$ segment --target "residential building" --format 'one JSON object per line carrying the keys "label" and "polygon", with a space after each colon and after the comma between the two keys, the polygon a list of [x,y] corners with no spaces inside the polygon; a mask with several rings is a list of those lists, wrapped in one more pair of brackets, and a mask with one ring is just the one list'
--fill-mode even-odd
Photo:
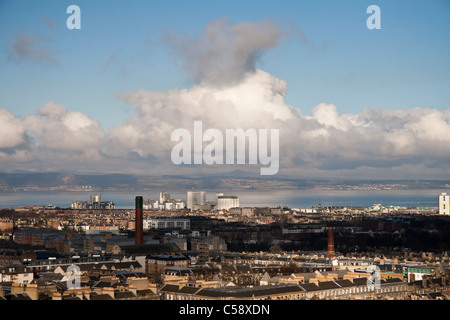
{"label": "residential building", "polygon": [[143,223],[144,229],[144,230],[157,229],[155,230],[162,229],[171,229],[171,228],[175,229],[175,228],[183,230],[190,230],[190,219],[183,219],[175,218],[177,219],[165,218],[152,218],[150,219],[144,219]]}
{"label": "residential building", "polygon": [[13,231],[14,223],[12,219],[8,218],[1,218],[0,221],[0,232],[9,232]]}
{"label": "residential building", "polygon": [[146,256],[145,263],[145,270],[147,274],[156,274],[160,275],[166,268],[190,268],[190,259],[186,256],[179,254],[174,255],[150,255]]}

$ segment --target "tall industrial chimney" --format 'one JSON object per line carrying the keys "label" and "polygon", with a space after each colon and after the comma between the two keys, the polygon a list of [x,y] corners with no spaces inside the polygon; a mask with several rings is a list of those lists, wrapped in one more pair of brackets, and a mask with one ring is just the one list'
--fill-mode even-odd
{"label": "tall industrial chimney", "polygon": [[328,229],[328,245],[327,256],[330,257],[335,257],[334,244],[334,236],[333,229],[334,228],[330,227]]}
{"label": "tall industrial chimney", "polygon": [[143,197],[141,196],[136,196],[135,201],[135,243],[136,245],[141,244],[143,244]]}

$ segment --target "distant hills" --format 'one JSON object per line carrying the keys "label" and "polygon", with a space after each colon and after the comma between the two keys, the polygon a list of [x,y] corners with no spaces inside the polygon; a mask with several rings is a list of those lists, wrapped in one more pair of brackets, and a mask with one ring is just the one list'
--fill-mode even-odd
{"label": "distant hills", "polygon": [[4,191],[17,189],[26,190],[33,190],[40,189],[45,190],[57,188],[59,190],[87,187],[99,190],[131,190],[135,189],[146,190],[170,190],[209,189],[235,190],[240,189],[252,190],[273,189],[281,190],[286,189],[334,189],[343,190],[355,188],[362,189],[450,189],[450,180],[372,180],[316,179],[300,179],[281,176],[262,176],[250,173],[234,171],[226,174],[210,175],[170,175],[154,176],[123,174],[83,174],[61,173],[32,173],[28,172],[12,173],[0,173],[0,190]]}

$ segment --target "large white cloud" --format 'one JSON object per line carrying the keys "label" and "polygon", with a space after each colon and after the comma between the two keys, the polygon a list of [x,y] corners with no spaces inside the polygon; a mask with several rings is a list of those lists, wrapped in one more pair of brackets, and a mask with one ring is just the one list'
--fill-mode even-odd
{"label": "large white cloud", "polygon": [[166,92],[156,92],[141,90],[121,95],[126,102],[137,106],[137,116],[128,118],[126,125],[115,128],[113,132],[122,139],[121,150],[127,150],[125,142],[135,139],[134,150],[142,155],[154,154],[162,157],[162,162],[170,162],[170,133],[177,128],[192,130],[194,120],[202,120],[204,128],[232,129],[243,128],[265,129],[276,128],[280,130],[280,153],[281,169],[287,172],[302,168],[306,171],[311,170],[320,170],[334,174],[340,170],[353,170],[359,168],[377,168],[381,170],[408,165],[440,166],[442,170],[448,170],[449,165],[445,159],[450,157],[449,112],[434,109],[420,108],[397,110],[367,108],[359,114],[347,114],[339,113],[338,108],[332,104],[322,103],[314,108],[311,116],[303,116],[299,110],[285,103],[286,86],[284,82],[261,70],[256,70],[244,78],[240,83],[220,88],[206,85],[198,85],[186,90],[174,90]]}
{"label": "large white cloud", "polygon": [[25,130],[20,119],[7,110],[5,109],[0,109],[0,149],[5,148],[12,148],[17,146],[25,142]]}
{"label": "large white cloud", "polygon": [[[240,83],[219,87],[200,84],[188,89],[159,92],[141,90],[124,93],[119,96],[128,103],[137,106],[135,115],[105,133],[99,122],[82,113],[68,110],[62,105],[50,102],[38,109],[36,115],[30,115],[21,120],[8,111],[0,110],[0,135],[2,166],[17,167],[22,163],[43,170],[60,170],[68,167],[82,171],[88,167],[91,171],[112,172],[169,173],[177,169],[179,174],[188,168],[176,168],[171,161],[170,154],[175,143],[171,141],[171,133],[181,127],[192,131],[194,121],[202,120],[204,132],[207,128],[228,129],[280,129],[280,173],[302,175],[359,177],[363,178],[389,177],[444,176],[450,171],[450,112],[419,107],[405,110],[396,110],[367,108],[359,114],[340,113],[337,107],[331,104],[321,103],[313,109],[310,116],[305,115],[285,102],[286,83],[259,69],[248,74]],[[233,167],[215,166],[216,170],[233,170]],[[205,165],[190,168],[196,170],[204,170]]]}
{"label": "large white cloud", "polygon": [[29,132],[33,133],[38,141],[38,144],[42,144],[46,148],[56,150],[76,150],[81,151],[88,150],[99,149],[104,145],[105,133],[98,121],[92,119],[87,115],[80,112],[67,110],[63,105],[52,102],[48,102],[41,108],[37,110],[37,115],[30,115],[25,118],[24,124]]}

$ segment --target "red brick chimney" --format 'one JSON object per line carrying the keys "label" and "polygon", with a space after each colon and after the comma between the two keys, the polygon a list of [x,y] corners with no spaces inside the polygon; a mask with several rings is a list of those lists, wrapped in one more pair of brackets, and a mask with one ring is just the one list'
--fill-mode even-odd
{"label": "red brick chimney", "polygon": [[136,245],[141,244],[143,244],[143,197],[141,196],[136,196],[135,201],[135,243]]}
{"label": "red brick chimney", "polygon": [[334,236],[333,229],[334,228],[330,227],[328,229],[328,245],[327,256],[330,257],[335,257],[336,255],[334,249]]}

